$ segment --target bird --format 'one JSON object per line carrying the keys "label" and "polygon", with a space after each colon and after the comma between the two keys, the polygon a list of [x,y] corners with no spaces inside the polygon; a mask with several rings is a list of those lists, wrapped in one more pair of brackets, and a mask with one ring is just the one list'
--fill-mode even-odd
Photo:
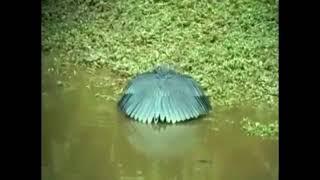
{"label": "bird", "polygon": [[212,109],[208,96],[204,92],[204,91],[196,81],[191,76],[177,72],[167,64],[165,64],[156,66],[153,70],[138,74],[130,80],[125,88],[124,87],[123,93],[118,103],[118,108],[127,116],[136,121],[149,124],[152,123],[163,123],[172,124],[198,118],[199,117],[208,114]]}

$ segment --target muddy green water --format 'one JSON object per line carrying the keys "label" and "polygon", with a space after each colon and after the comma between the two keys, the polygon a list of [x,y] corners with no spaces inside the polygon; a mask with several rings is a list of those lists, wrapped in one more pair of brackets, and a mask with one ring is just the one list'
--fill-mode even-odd
{"label": "muddy green water", "polygon": [[[61,85],[58,78],[43,76],[42,129],[42,176],[44,180],[154,180],[268,180],[278,179],[278,141],[247,136],[240,130],[238,122],[246,115],[267,119],[274,115],[266,113],[259,113],[241,108],[210,115],[211,120],[201,119],[182,124],[170,125],[147,125],[132,121],[118,112],[115,101],[98,98],[97,93],[113,95],[113,90],[107,86],[90,86],[88,78],[70,78],[68,85]],[[103,79],[106,84],[111,83],[108,79]]]}

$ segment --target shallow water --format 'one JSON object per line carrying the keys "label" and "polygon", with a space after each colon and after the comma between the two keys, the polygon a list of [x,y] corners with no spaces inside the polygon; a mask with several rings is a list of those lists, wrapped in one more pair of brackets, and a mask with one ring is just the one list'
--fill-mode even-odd
{"label": "shallow water", "polygon": [[70,81],[69,86],[60,86],[56,84],[57,78],[43,78],[42,131],[42,173],[43,179],[50,180],[56,179],[77,180],[87,179],[94,180],[115,180],[119,179],[128,180],[154,180],[161,179],[176,180],[180,179],[187,180],[204,179],[229,180],[271,180],[278,179],[278,141],[247,136],[240,130],[238,122],[245,116],[252,116],[262,119],[270,119],[270,114],[252,111],[241,108],[210,115],[210,120],[202,119],[174,125],[148,125],[132,121],[119,112],[114,101],[108,101],[96,97],[96,91],[112,95],[112,90],[107,87],[101,87],[93,88],[86,85],[87,81],[82,78],[76,78]]}

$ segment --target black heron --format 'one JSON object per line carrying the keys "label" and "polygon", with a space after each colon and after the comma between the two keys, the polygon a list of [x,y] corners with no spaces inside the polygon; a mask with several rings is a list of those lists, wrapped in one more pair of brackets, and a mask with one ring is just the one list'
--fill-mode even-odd
{"label": "black heron", "polygon": [[145,123],[159,122],[168,123],[174,123],[188,120],[196,118],[202,115],[207,115],[212,108],[208,98],[204,93],[203,89],[199,85],[192,77],[176,72],[167,65],[156,66],[154,70],[140,74],[130,80],[118,104],[119,109],[127,115],[135,120]]}

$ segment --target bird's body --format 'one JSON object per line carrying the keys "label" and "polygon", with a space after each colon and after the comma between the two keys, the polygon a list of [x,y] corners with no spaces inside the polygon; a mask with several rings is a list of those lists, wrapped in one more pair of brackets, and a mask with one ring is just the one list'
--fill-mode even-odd
{"label": "bird's body", "polygon": [[118,104],[120,110],[130,117],[138,121],[146,123],[157,122],[175,123],[198,117],[207,113],[212,109],[209,100],[195,80],[194,80],[189,76],[180,74],[165,66],[160,66],[150,72],[148,72],[138,75],[129,82]]}

